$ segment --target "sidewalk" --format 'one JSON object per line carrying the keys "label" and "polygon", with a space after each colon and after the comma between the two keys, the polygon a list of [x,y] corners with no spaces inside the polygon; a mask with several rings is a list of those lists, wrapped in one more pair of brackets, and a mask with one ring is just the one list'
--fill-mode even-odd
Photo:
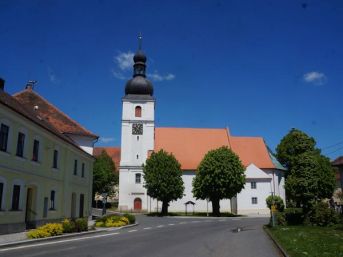
{"label": "sidewalk", "polygon": [[[28,231],[24,231],[24,232],[13,233],[9,234],[0,235],[0,246],[6,244],[11,243],[15,243],[23,241],[32,240],[34,241],[36,239],[28,239],[26,234],[27,234]],[[96,221],[92,220],[89,220],[88,223],[88,227],[91,227],[94,223]],[[80,233],[73,233],[67,235],[73,235],[78,234]]]}

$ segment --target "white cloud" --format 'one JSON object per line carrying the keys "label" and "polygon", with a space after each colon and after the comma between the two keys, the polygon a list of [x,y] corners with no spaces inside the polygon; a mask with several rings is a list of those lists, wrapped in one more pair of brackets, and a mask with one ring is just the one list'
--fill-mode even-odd
{"label": "white cloud", "polygon": [[133,61],[134,53],[130,51],[126,52],[120,52],[117,56],[113,57],[115,58],[115,61],[120,69],[124,71],[125,70],[131,69],[134,63]]}
{"label": "white cloud", "polygon": [[125,80],[128,78],[121,72],[117,71],[113,69],[112,70],[112,75],[116,78],[121,80]]}
{"label": "white cloud", "polygon": [[165,81],[165,80],[169,81],[174,79],[176,75],[169,73],[167,75],[163,75],[159,74],[156,70],[154,73],[148,74],[147,73],[148,78],[150,78],[154,81]]}
{"label": "white cloud", "polygon": [[317,85],[322,85],[326,83],[327,82],[327,78],[325,74],[317,71],[310,71],[312,72],[305,73],[303,76],[304,81],[308,83],[311,83]]}
{"label": "white cloud", "polygon": [[100,137],[99,141],[103,143],[107,143],[115,141],[115,138],[111,137]]}
{"label": "white cloud", "polygon": [[[116,65],[116,67],[115,68],[111,70],[112,75],[116,78],[120,80],[127,80],[131,77],[134,61],[133,62],[134,53],[130,51],[126,51],[128,52],[120,52],[115,56],[114,57],[114,61]],[[163,81],[169,81],[175,79],[175,75],[171,73],[167,73],[164,75],[161,74],[157,71],[152,72],[154,73],[147,74],[147,77],[154,81],[158,82]]]}

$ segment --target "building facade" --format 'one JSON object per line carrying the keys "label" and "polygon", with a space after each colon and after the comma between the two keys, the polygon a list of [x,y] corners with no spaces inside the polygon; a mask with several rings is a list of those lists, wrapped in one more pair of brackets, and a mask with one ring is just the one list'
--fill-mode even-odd
{"label": "building facade", "polygon": [[[44,100],[28,86],[25,90],[17,95],[11,96],[4,91],[4,83],[2,79],[0,91],[0,234],[22,231],[28,228],[32,228],[47,222],[57,221],[66,218],[86,217],[91,214],[92,176],[94,157],[70,137],[63,133],[60,129],[42,114],[44,106],[34,99]],[[32,100],[23,102],[24,95]]]}
{"label": "building facade", "polygon": [[192,190],[192,182],[196,174],[197,167],[207,152],[225,145],[233,150],[240,158],[246,169],[246,186],[234,199],[222,199],[221,204],[221,211],[228,211],[238,213],[269,213],[265,200],[271,194],[279,195],[285,200],[284,179],[284,169],[271,153],[262,138],[256,137],[240,137],[232,136],[228,129],[184,128],[156,128],[154,122],[155,100],[153,96],[153,87],[150,81],[146,79],[145,73],[146,65],[146,57],[140,49],[134,56],[134,74],[132,79],[127,82],[125,89],[125,95],[122,99],[123,104],[122,115],[121,150],[119,189],[119,210],[139,211],[160,211],[162,204],[149,197],[144,186],[142,167],[151,151],[158,151],[162,149],[173,154],[180,163],[183,173],[182,177],[185,187],[183,198],[170,203],[169,211],[185,211],[187,202],[193,202],[192,211],[203,211],[211,210],[211,203],[204,200],[198,200],[193,197]]}

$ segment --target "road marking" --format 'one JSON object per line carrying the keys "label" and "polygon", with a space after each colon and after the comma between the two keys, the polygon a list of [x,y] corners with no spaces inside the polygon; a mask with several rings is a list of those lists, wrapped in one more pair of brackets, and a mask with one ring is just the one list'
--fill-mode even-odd
{"label": "road marking", "polygon": [[129,230],[128,233],[139,231],[137,230]]}
{"label": "road marking", "polygon": [[199,223],[201,221],[190,221],[193,223]]}
{"label": "road marking", "polygon": [[187,222],[181,222],[178,224],[187,224]]}
{"label": "road marking", "polygon": [[145,228],[142,229],[148,230],[153,228],[151,227],[147,227]]}
{"label": "road marking", "polygon": [[170,226],[174,226],[176,224],[167,224]]}
{"label": "road marking", "polygon": [[164,225],[161,225],[157,226],[157,228],[161,228],[165,226]]}
{"label": "road marking", "polygon": [[219,222],[224,222],[226,220],[219,220]]}
{"label": "road marking", "polygon": [[243,218],[232,218],[232,220],[241,220]]}
{"label": "road marking", "polygon": [[31,248],[42,246],[57,244],[69,242],[78,241],[89,239],[105,237],[121,234],[117,232],[113,233],[110,233],[108,234],[91,236],[79,238],[69,239],[57,241],[44,243],[40,243],[31,245],[26,245],[14,247],[4,248],[6,249],[0,249],[0,252],[2,252],[14,250],[20,249]]}

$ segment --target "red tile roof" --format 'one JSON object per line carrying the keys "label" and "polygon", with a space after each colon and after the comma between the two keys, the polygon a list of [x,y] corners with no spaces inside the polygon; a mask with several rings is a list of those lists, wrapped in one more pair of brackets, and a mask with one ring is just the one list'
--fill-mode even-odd
{"label": "red tile roof", "polygon": [[39,107],[35,111],[35,113],[46,120],[59,131],[65,134],[69,134],[85,136],[91,137],[96,139],[98,136],[87,130],[74,120],[68,116],[35,92],[30,88],[26,89],[13,95],[13,97],[28,109],[34,110],[35,106]]}
{"label": "red tile roof", "polygon": [[196,170],[204,155],[209,151],[223,146],[227,146],[233,150],[240,158],[244,166],[247,166],[252,163],[261,168],[276,168],[271,159],[263,139],[259,137],[235,137],[230,135],[227,129],[214,129],[192,128],[155,128],[155,151],[159,151],[161,149],[173,153],[180,163],[183,170]]}
{"label": "red tile roof", "polygon": [[121,151],[120,147],[95,147],[93,153],[93,154],[96,158],[98,156],[103,152],[101,151],[105,151],[112,159],[115,164],[116,170],[117,171],[119,170],[120,162]]}
{"label": "red tile roof", "polygon": [[70,144],[76,148],[80,150],[86,154],[93,157],[93,156],[89,154],[82,149],[71,139],[68,136],[64,135],[48,122],[40,116],[31,108],[29,108],[29,109],[15,98],[2,90],[0,90],[0,103],[15,112],[34,123],[53,134],[61,139],[66,142]]}
{"label": "red tile roof", "polygon": [[341,156],[339,157],[332,162],[332,165],[335,166],[343,166],[343,156]]}

